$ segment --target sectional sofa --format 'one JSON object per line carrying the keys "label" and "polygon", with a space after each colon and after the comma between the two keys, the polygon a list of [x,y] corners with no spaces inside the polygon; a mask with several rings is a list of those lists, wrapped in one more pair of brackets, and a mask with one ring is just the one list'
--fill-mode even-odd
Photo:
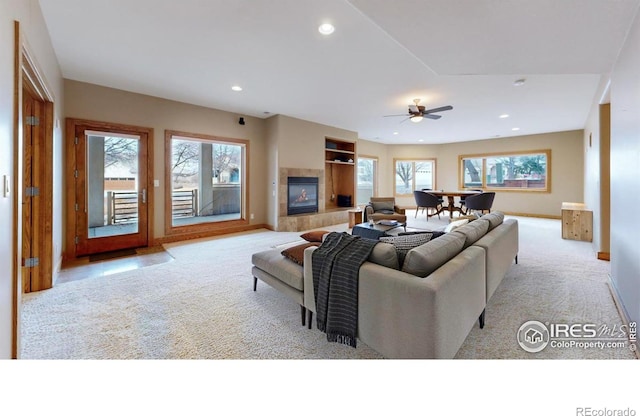
{"label": "sectional sofa", "polygon": [[[393,244],[378,243],[359,272],[358,315],[358,339],[388,358],[453,358],[475,324],[484,325],[486,305],[512,264],[517,261],[518,247],[518,224],[516,219],[505,220],[501,212],[493,212],[408,251],[401,266]],[[318,247],[309,247],[304,252],[304,264],[300,266],[285,258],[276,249],[253,254],[254,289],[258,278],[281,290],[300,303],[302,313],[308,311],[308,323],[310,327],[315,309],[315,295],[313,291],[313,251]]]}

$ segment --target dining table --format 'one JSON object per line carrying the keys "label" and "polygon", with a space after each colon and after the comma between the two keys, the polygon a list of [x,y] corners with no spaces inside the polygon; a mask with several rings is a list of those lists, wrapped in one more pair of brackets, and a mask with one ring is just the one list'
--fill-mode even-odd
{"label": "dining table", "polygon": [[448,205],[446,206],[442,205],[434,214],[428,215],[431,216],[437,215],[447,210],[449,211],[450,218],[453,218],[453,213],[456,212],[463,213],[461,206],[456,206],[454,199],[456,197],[464,197],[478,194],[478,191],[464,190],[449,191],[441,190],[427,190],[426,192],[434,195],[440,197],[446,197],[448,201]]}

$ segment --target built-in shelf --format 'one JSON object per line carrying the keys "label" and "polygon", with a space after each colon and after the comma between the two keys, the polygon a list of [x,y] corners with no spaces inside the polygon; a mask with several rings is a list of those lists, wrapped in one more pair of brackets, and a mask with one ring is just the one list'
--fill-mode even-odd
{"label": "built-in shelf", "polygon": [[326,138],[325,147],[325,210],[344,209],[349,207],[338,207],[339,196],[349,196],[351,199],[351,206],[354,206],[356,198],[356,183],[355,178],[356,150],[355,143],[332,138]]}
{"label": "built-in shelf", "polygon": [[355,165],[355,162],[344,162],[332,160],[328,160],[324,162],[326,163],[333,164],[351,165]]}
{"label": "built-in shelf", "polygon": [[325,150],[328,152],[338,153],[351,154],[355,154],[355,152],[353,151],[341,150],[326,148]]}

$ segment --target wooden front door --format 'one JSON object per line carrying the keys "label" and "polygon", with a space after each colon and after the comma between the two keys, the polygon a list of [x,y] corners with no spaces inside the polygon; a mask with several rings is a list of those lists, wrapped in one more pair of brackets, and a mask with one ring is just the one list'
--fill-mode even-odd
{"label": "wooden front door", "polygon": [[80,256],[138,247],[148,246],[148,181],[147,164],[149,135],[146,129],[95,122],[75,123],[74,151],[75,155],[75,202],[72,208],[75,212],[75,255]]}

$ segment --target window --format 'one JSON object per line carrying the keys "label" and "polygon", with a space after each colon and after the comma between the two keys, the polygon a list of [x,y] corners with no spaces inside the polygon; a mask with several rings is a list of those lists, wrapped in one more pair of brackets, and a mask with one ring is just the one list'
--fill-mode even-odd
{"label": "window", "polygon": [[537,151],[518,152],[499,154],[469,155],[459,155],[460,188],[481,188],[493,191],[500,190],[551,192],[550,177],[550,170],[551,150],[539,150]]}
{"label": "window", "polygon": [[357,198],[356,205],[365,205],[369,202],[371,197],[377,195],[377,179],[378,159],[374,157],[362,156],[358,156],[357,161],[358,174],[357,175]]}
{"label": "window", "polygon": [[243,140],[224,139],[208,136],[166,131],[167,170],[166,215],[167,231],[182,232],[186,230],[199,231],[229,225],[233,222],[245,222],[245,212],[247,185],[246,161],[248,142]]}
{"label": "window", "polygon": [[397,196],[406,195],[412,195],[414,190],[431,189],[435,189],[435,169],[436,163],[435,159],[415,160],[394,160],[395,176],[395,192]]}

